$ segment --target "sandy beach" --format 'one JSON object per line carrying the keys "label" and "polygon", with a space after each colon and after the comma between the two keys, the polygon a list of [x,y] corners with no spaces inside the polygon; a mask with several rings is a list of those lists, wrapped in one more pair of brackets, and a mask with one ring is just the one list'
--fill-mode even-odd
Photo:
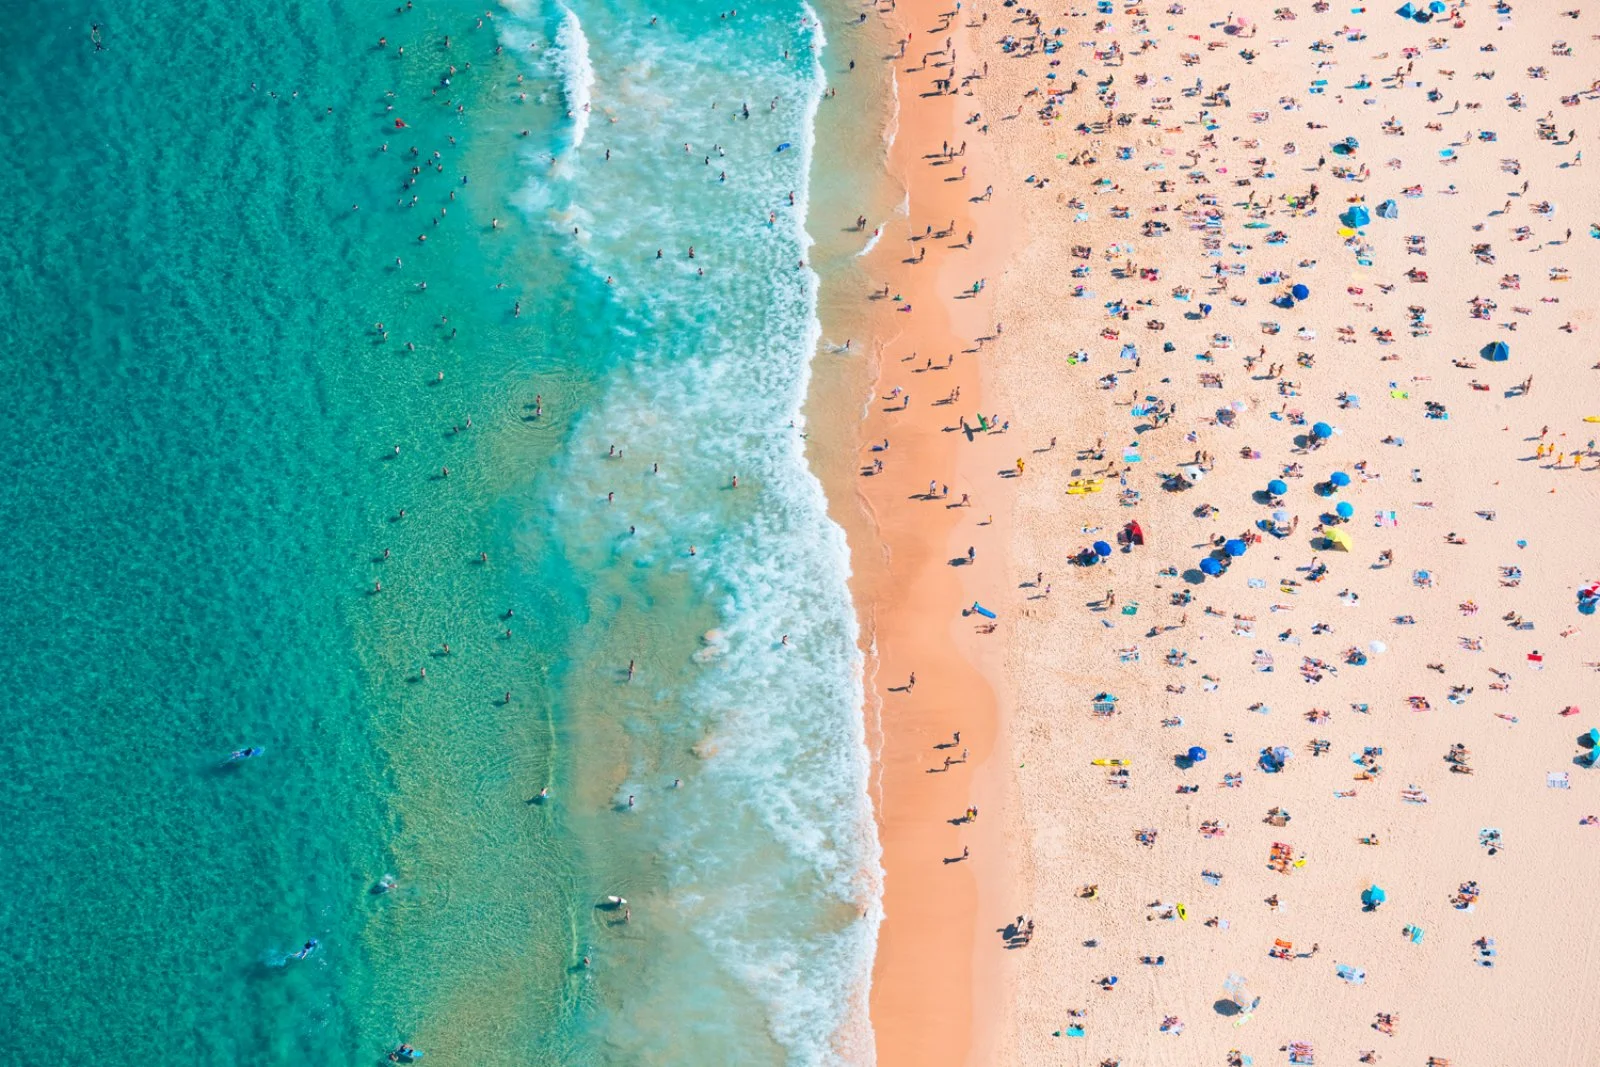
{"label": "sandy beach", "polygon": [[1597,1052],[1581,1023],[1600,923],[1583,904],[1579,858],[1599,834],[1585,691],[1599,657],[1579,593],[1598,577],[1581,539],[1597,503],[1591,312],[1577,297],[1596,264],[1578,118],[1599,101],[1581,59],[1594,54],[1595,15],[1471,4],[1415,15],[1321,4],[1276,9],[1083,3],[1036,19],[1022,7],[900,4],[882,15],[911,36],[897,68],[902,109],[893,163],[910,211],[887,225],[871,266],[887,283],[862,344],[878,368],[858,472],[865,519],[850,529],[866,631],[886,900],[871,1006],[881,1063],[1434,1063],[1591,1062]]}

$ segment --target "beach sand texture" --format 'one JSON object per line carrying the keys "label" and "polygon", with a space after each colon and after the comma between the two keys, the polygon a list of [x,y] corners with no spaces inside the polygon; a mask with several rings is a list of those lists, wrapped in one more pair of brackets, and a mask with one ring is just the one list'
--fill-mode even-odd
{"label": "beach sand texture", "polygon": [[[943,22],[933,5],[901,4],[894,14],[914,37],[902,69],[900,146],[911,211],[884,233],[883,274],[913,310],[881,312],[879,389],[864,439],[893,438],[885,471],[863,482],[889,558],[920,561],[875,599],[883,720],[880,798],[887,894],[873,1005],[881,1063],[1149,1063],[1355,1063],[1369,1049],[1388,1063],[1596,1062],[1582,1010],[1593,998],[1597,923],[1583,889],[1600,806],[1580,738],[1597,720],[1588,692],[1599,653],[1576,591],[1597,577],[1585,539],[1597,511],[1593,319],[1580,287],[1594,279],[1593,204],[1581,164],[1596,14],[1458,4],[1426,24],[1351,6],[1254,7],[1079,4],[1045,16],[986,2]],[[957,709],[993,694],[998,714],[973,728],[974,767],[930,774]],[[900,263],[925,224],[943,230],[955,198],[976,234],[973,250],[935,241],[921,264]],[[959,75],[954,95],[923,98],[949,54],[918,62],[949,37]],[[901,362],[912,350],[957,364],[930,388]],[[916,500],[932,478],[972,497],[969,509]],[[1232,538],[1249,542],[1220,577],[1198,570]],[[971,144],[954,164],[922,158],[947,138]],[[977,598],[999,615],[992,635],[960,610]],[[905,413],[882,411],[895,384],[914,394]],[[1070,562],[1099,540],[1113,550],[1093,567]],[[1004,932],[1019,913],[1035,925],[1026,944]],[[945,825],[981,796],[978,826]],[[964,434],[981,410],[1009,428]],[[1263,770],[1263,751],[1291,753],[1277,773]],[[924,410],[961,380],[962,401]],[[1388,900],[1364,910],[1362,892],[1375,884]],[[1505,363],[1479,354],[1497,341],[1510,347]],[[915,668],[914,693],[885,692]],[[1174,481],[1199,457],[1198,482]],[[1120,542],[1137,521],[1143,545]],[[1298,284],[1309,297],[1276,306]]]}

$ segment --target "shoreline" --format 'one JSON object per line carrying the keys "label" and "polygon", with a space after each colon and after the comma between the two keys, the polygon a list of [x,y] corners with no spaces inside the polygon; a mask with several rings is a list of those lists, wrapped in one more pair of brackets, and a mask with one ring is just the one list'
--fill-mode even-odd
{"label": "shoreline", "polygon": [[[860,622],[866,738],[873,763],[869,783],[881,848],[882,916],[868,997],[879,1064],[987,1062],[1001,1031],[1001,959],[979,948],[991,941],[979,914],[1005,914],[1019,887],[1008,884],[1002,829],[1009,782],[996,758],[1010,752],[1001,717],[1005,618],[995,633],[981,634],[960,608],[979,599],[992,599],[1008,568],[1010,494],[977,487],[1006,457],[1003,433],[961,441],[956,413],[979,411],[987,374],[979,354],[993,327],[990,293],[946,302],[978,278],[994,278],[1006,247],[977,224],[994,220],[994,203],[971,203],[989,166],[973,128],[960,124],[953,95],[925,95],[947,57],[910,55],[892,63],[894,106],[886,115],[890,136],[879,201],[900,201],[856,272],[904,301],[847,293],[826,313],[829,327],[848,327],[852,352],[847,366],[816,375],[807,405],[808,420],[838,432],[854,449],[812,445],[807,452],[851,549],[850,587]],[[931,12],[905,7],[881,14],[896,40],[927,34],[939,18]],[[954,146],[967,139],[967,155],[929,159],[947,139]],[[960,52],[965,25],[952,21],[947,32]],[[977,823],[955,825],[969,805],[982,812]],[[897,384],[912,395],[909,407],[889,396]],[[906,263],[906,251],[924,247],[925,262]],[[929,476],[938,476],[940,495],[927,496]],[[969,758],[942,770],[945,755],[959,759],[964,748]],[[882,474],[868,474],[873,458],[885,462]],[[964,566],[968,546],[978,548],[977,561]],[[959,247],[969,229],[976,235],[972,248]],[[831,278],[836,289],[863,279]],[[973,497],[969,507],[954,506],[964,492]],[[959,386],[959,402],[939,402]],[[887,452],[869,449],[887,438]]]}

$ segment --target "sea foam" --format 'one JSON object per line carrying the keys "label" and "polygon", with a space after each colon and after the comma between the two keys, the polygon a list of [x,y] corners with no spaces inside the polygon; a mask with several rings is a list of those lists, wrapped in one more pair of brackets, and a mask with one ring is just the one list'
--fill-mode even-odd
{"label": "sea foam", "polygon": [[564,5],[560,5],[561,19],[554,38],[555,46],[551,52],[551,58],[560,75],[562,94],[572,121],[570,146],[574,151],[583,144],[589,124],[595,78],[595,72],[591,61],[589,42],[577,13]]}
{"label": "sea foam", "polygon": [[[688,40],[634,24],[600,24],[595,62],[627,122],[609,132],[610,162],[583,157],[554,178],[545,167],[529,181],[565,185],[555,200],[583,200],[588,218],[583,240],[566,245],[575,262],[613,282],[604,290],[620,310],[615,374],[572,429],[566,459],[551,480],[551,510],[564,534],[569,561],[605,605],[647,602],[651,614],[701,611],[714,634],[694,653],[651,670],[648,719],[633,717],[614,799],[630,813],[629,842],[646,842],[663,885],[638,895],[668,944],[712,955],[690,984],[669,979],[623,990],[605,1036],[613,1047],[645,1056],[644,1019],[692,1019],[704,1062],[751,1062],[741,1003],[757,1005],[762,1028],[790,1064],[868,1063],[873,1055],[865,1002],[881,912],[880,852],[870,805],[857,620],[848,593],[848,547],[805,456],[803,408],[820,335],[806,215],[817,113],[824,89],[822,28],[814,10],[803,4],[788,18],[752,15]],[[689,742],[697,756],[681,801],[656,791],[660,767]],[[527,201],[553,228],[559,225],[542,194]],[[690,604],[665,602],[658,589],[691,589]],[[587,83],[558,62],[563,86]]]}

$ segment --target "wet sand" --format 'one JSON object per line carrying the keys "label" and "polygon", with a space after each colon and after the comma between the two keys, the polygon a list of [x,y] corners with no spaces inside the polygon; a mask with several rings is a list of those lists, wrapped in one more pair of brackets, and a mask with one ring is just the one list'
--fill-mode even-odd
{"label": "wet sand", "polygon": [[[857,371],[830,371],[813,394],[812,409],[845,403],[850,388],[860,420],[850,429],[858,450],[848,460],[827,447],[812,449],[836,518],[845,526],[852,548],[852,586],[863,624],[869,742],[876,757],[872,786],[883,849],[884,914],[870,999],[880,1063],[954,1063],[993,1045],[999,1034],[1001,975],[977,916],[1007,907],[1015,891],[1002,876],[1006,741],[996,712],[1006,618],[990,633],[979,632],[984,618],[963,611],[1001,579],[1008,533],[1009,494],[988,488],[997,465],[1010,461],[1002,435],[967,438],[958,425],[982,409],[983,350],[993,343],[992,288],[958,299],[978,278],[994,278],[1007,248],[999,234],[983,235],[1004,208],[971,200],[984,191],[986,163],[954,96],[930,94],[932,79],[946,76],[948,54],[919,56],[966,32],[959,26],[930,34],[943,23],[927,8],[903,4],[883,16],[900,35],[913,34],[907,57],[895,63],[900,105],[886,179],[904,191],[910,214],[868,220],[863,237],[881,224],[884,231],[863,265],[881,292],[861,292],[861,316],[848,324]],[[980,810],[976,822],[964,821],[969,805]],[[828,323],[836,348],[842,324]]]}

